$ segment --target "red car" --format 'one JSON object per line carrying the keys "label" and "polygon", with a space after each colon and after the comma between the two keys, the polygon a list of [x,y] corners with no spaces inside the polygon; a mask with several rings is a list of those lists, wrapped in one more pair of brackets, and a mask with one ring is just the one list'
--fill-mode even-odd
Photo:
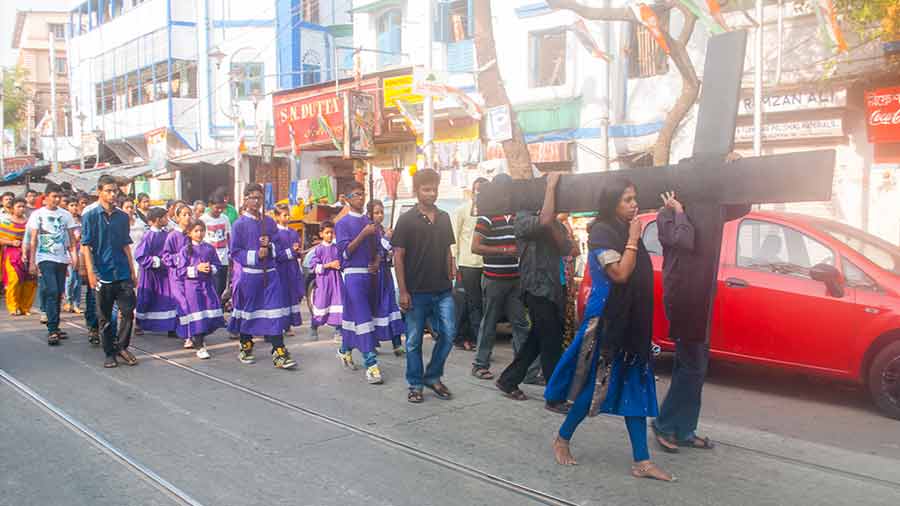
{"label": "red car", "polygon": [[[725,225],[711,335],[711,356],[716,359],[771,365],[850,381],[866,385],[876,405],[889,416],[900,419],[900,248],[859,230],[830,220],[783,213],[754,212]],[[668,340],[668,324],[662,308],[662,249],[657,236],[656,213],[640,215],[644,225],[643,240],[650,253],[655,273],[654,341],[666,351],[674,351],[674,343]],[[581,316],[590,290],[590,270],[586,268],[579,292],[578,311]]]}

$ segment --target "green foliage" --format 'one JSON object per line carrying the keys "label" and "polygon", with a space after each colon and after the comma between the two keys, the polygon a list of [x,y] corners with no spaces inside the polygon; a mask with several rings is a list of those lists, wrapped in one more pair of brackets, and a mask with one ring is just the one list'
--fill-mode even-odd
{"label": "green foliage", "polygon": [[[886,41],[900,40],[900,0],[833,0],[836,10],[843,18],[844,22],[849,23],[852,29],[860,33],[866,33],[879,36]],[[871,32],[877,30],[877,34]]]}
{"label": "green foliage", "polygon": [[4,105],[3,109],[5,128],[10,128],[18,130],[23,121],[25,115],[26,99],[25,90],[21,88],[21,84],[24,71],[18,68],[5,68],[3,74],[3,80],[2,84],[3,88]]}

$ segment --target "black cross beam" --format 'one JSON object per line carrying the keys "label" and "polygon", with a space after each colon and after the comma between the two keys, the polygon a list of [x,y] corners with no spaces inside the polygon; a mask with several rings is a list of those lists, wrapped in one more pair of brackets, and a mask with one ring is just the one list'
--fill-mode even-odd
{"label": "black cross beam", "polygon": [[[667,294],[671,336],[691,340],[708,339],[712,301],[715,296],[723,225],[727,220],[739,217],[749,211],[751,204],[830,200],[835,157],[834,150],[811,151],[726,161],[732,151],[747,38],[746,31],[732,31],[710,38],[705,61],[703,82],[692,158],[668,166],[562,176],[557,189],[557,212],[593,211],[597,209],[600,190],[611,178],[625,176],[635,184],[641,209],[655,209],[662,205],[660,193],[675,190],[695,230],[694,250],[687,267],[690,281],[681,283],[677,294]],[[546,184],[545,179],[511,181],[506,184],[486,184],[481,186],[477,199],[478,213],[484,215],[508,214],[523,211],[537,211],[542,207]]]}

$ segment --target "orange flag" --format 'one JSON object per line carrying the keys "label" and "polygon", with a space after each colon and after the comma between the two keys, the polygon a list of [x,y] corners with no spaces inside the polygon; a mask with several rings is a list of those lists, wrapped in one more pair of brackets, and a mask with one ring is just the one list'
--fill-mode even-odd
{"label": "orange flag", "polygon": [[666,54],[670,54],[670,49],[667,43],[665,35],[662,31],[658,17],[651,7],[644,3],[630,5],[634,15],[637,20],[650,31],[660,47],[664,50]]}

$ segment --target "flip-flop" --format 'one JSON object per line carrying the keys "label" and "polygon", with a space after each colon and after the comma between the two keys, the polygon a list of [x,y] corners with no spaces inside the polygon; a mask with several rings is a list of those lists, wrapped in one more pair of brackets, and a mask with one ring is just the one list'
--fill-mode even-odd
{"label": "flip-flop", "polygon": [[698,436],[694,436],[694,438],[690,440],[678,441],[675,442],[678,447],[706,450],[712,450],[716,445],[707,437],[702,438]]}
{"label": "flip-flop", "polygon": [[472,376],[482,380],[489,380],[494,379],[494,376],[489,369],[484,368],[474,367],[471,372]]}
{"label": "flip-flop", "polygon": [[656,441],[658,445],[664,452],[672,454],[676,454],[680,452],[677,442],[671,438],[662,434],[651,424]]}
{"label": "flip-flop", "polygon": [[524,401],[528,400],[527,395],[518,388],[508,391],[504,389],[499,382],[494,382],[497,387],[506,397],[516,401]]}

